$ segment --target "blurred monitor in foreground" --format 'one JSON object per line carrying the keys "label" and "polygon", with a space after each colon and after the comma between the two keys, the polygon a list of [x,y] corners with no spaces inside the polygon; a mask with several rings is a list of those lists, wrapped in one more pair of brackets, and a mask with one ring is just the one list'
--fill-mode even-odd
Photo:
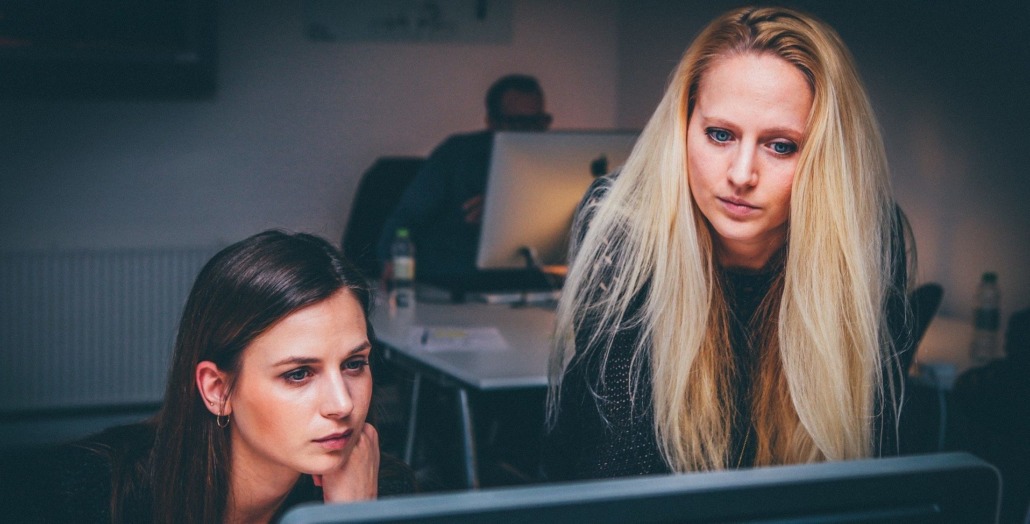
{"label": "blurred monitor in foreground", "polygon": [[658,523],[731,522],[766,523],[803,522],[836,523],[988,523],[997,521],[1000,481],[996,468],[967,453],[941,454],[761,468],[722,472],[630,478],[403,497],[363,503],[318,505],[304,504],[285,513],[282,524],[407,523],[500,524],[509,523]]}

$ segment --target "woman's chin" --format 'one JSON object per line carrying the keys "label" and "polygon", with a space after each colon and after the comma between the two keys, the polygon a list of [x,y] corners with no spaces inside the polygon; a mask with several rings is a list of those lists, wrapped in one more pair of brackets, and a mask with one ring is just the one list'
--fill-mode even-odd
{"label": "woman's chin", "polygon": [[312,461],[302,470],[302,473],[310,475],[323,475],[328,474],[340,468],[349,454],[341,451],[321,457],[318,460]]}

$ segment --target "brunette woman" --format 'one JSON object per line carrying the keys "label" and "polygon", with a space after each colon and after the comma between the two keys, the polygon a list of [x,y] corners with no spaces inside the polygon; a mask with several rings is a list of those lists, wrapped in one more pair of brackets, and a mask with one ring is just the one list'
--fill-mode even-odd
{"label": "brunette woman", "polygon": [[267,231],[225,248],[209,261],[196,279],[182,316],[162,409],[151,421],[108,431],[76,445],[65,454],[53,496],[55,520],[93,522],[269,522],[298,502],[317,500],[332,502],[365,500],[388,494],[411,491],[413,486],[401,467],[381,458],[376,430],[367,420],[372,393],[372,378],[369,366],[372,332],[369,322],[370,293],[365,281],[328,242],[311,235]]}

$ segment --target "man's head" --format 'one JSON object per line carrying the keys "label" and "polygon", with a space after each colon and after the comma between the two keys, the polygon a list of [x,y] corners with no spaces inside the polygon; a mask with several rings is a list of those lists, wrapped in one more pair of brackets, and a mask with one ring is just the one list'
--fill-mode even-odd
{"label": "man's head", "polygon": [[502,77],[493,83],[486,95],[487,125],[489,129],[497,131],[542,131],[547,130],[552,120],[551,115],[545,112],[543,92],[537,80],[530,75],[513,74]]}

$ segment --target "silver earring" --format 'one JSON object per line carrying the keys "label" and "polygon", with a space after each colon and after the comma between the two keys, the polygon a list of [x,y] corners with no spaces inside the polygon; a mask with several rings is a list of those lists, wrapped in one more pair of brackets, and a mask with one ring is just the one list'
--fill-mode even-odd
{"label": "silver earring", "polygon": [[[216,425],[221,428],[225,428],[228,427],[230,420],[228,415],[223,415],[220,413],[216,417]],[[224,419],[224,424],[223,422]]]}

